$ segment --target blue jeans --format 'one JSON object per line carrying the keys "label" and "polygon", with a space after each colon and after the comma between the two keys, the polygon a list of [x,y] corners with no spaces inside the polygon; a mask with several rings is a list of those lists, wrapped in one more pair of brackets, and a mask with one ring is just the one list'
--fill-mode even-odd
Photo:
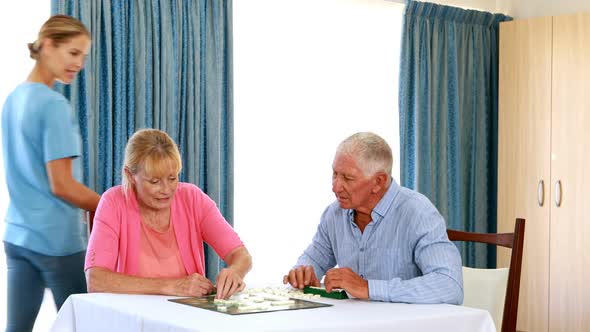
{"label": "blue jeans", "polygon": [[34,324],[42,302],[45,288],[51,288],[55,304],[58,310],[70,294],[86,293],[86,283],[83,269],[84,265],[85,251],[66,256],[46,256],[9,243],[3,242],[7,260],[7,298],[8,302],[6,332],[19,331],[32,331]]}

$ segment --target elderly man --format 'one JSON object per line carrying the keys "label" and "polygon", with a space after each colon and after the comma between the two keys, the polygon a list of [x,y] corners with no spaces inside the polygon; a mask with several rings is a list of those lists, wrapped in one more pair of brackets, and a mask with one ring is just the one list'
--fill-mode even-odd
{"label": "elderly man", "polygon": [[324,282],[327,292],[339,287],[356,298],[390,302],[421,303],[439,303],[462,304],[463,292],[461,258],[455,245],[447,239],[445,220],[425,196],[397,184],[391,177],[392,161],[391,149],[381,137],[372,133],[357,133],[344,140],[338,147],[333,163],[332,189],[337,199],[324,212],[312,242],[300,257],[295,267],[283,278],[283,282],[300,289],[306,286],[320,286],[320,279],[325,275]]}

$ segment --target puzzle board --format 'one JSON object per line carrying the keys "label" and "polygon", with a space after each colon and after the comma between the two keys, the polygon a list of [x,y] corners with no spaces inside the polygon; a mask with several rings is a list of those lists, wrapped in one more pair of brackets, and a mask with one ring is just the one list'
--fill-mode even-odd
{"label": "puzzle board", "polygon": [[195,297],[176,299],[170,299],[169,301],[218,312],[231,315],[236,315],[291,310],[316,308],[333,306],[330,304],[326,304],[272,294],[264,293],[253,293],[249,294],[241,294],[232,296],[229,300],[217,300],[213,294],[205,297]]}

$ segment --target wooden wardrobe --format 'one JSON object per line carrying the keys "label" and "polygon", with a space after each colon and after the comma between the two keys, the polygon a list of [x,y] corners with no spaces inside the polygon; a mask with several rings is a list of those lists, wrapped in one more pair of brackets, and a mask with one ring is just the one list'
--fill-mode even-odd
{"label": "wooden wardrobe", "polygon": [[[560,331],[575,332],[590,331],[590,13],[502,22],[500,26],[499,62],[498,232],[512,232],[516,217],[526,218],[524,254],[517,329],[521,331]],[[509,263],[509,250],[498,250],[498,266],[506,267]]]}

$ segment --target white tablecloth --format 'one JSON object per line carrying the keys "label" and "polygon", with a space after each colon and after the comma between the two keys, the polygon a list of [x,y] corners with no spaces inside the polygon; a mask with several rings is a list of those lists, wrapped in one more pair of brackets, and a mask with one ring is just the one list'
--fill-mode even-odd
{"label": "white tablecloth", "polygon": [[166,300],[173,297],[142,295],[128,295],[95,293],[74,295],[69,297],[60,310],[51,331],[107,332],[124,331],[296,331],[410,331],[496,332],[491,316],[487,311],[452,305],[412,305],[406,304],[373,302],[358,300],[332,300],[323,298],[319,301],[335,305],[330,307],[272,312],[268,313],[238,315],[234,316],[171,302]]}

